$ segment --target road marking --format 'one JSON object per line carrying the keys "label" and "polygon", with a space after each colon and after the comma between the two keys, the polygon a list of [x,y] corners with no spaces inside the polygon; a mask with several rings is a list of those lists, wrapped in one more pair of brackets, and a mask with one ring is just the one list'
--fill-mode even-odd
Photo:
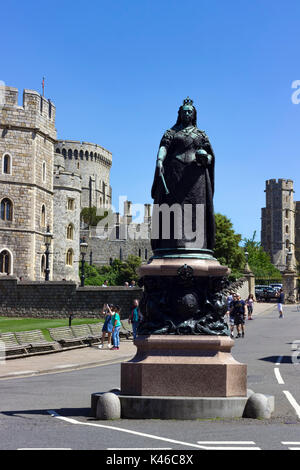
{"label": "road marking", "polygon": [[282,385],[285,384],[284,380],[283,380],[279,370],[279,368],[274,368],[274,370],[275,376],[278,382],[278,384]]}
{"label": "road marking", "polygon": [[276,365],[280,365],[283,358],[283,356],[279,356],[277,361],[276,364]]}
{"label": "road marking", "polygon": [[290,403],[293,407],[298,417],[299,419],[300,417],[300,407],[298,403],[296,401],[292,395],[289,391],[283,391],[283,392],[286,396]]}
{"label": "road marking", "polygon": [[206,450],[243,450],[247,451],[252,450],[262,450],[260,449],[262,448],[253,446],[253,447],[234,446],[225,446],[227,447],[221,446],[207,446],[203,448]]}
{"label": "road marking", "polygon": [[212,444],[219,445],[217,444],[223,445],[227,445],[225,444],[232,445],[255,445],[255,442],[253,441],[197,441],[198,444]]}
{"label": "road marking", "polygon": [[300,445],[300,442],[280,442],[284,445]]}
{"label": "road marking", "polygon": [[17,450],[23,451],[30,450],[48,450],[46,451],[51,450],[73,450],[70,448],[18,448]]}
{"label": "road marking", "polygon": [[162,441],[167,442],[178,445],[184,445],[186,446],[204,450],[208,450],[207,447],[199,445],[167,438],[162,437],[144,433],[130,430],[113,426],[104,425],[100,424],[92,423],[89,422],[87,423],[75,420],[76,419],[61,416],[53,410],[48,410],[48,412],[51,416],[71,424],[83,425],[86,426],[99,427],[99,428],[122,432],[138,436]]}

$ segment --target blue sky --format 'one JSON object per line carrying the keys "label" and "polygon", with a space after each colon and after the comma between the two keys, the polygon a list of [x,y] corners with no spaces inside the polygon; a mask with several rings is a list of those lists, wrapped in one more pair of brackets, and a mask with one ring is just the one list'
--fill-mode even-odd
{"label": "blue sky", "polygon": [[72,139],[98,143],[114,153],[111,174],[114,205],[118,206],[118,195],[125,195],[135,203],[152,203],[150,192],[159,142],[164,131],[175,123],[179,106],[188,94],[193,100],[198,112],[198,127],[208,134],[216,156],[216,175],[215,210],[230,217],[236,231],[249,238],[256,229],[259,240],[261,208],[265,205],[265,179],[289,178],[294,180],[295,198],[300,201],[299,177],[300,106],[292,103],[292,82],[300,79],[299,34],[300,0],[277,1],[273,0],[159,0],[62,1],[40,2],[29,0],[23,3],[13,0],[1,6],[1,26],[2,38],[0,80],[21,90],[25,88],[41,90],[42,77],[46,76],[45,95],[53,100],[57,108],[56,125],[59,139]]}

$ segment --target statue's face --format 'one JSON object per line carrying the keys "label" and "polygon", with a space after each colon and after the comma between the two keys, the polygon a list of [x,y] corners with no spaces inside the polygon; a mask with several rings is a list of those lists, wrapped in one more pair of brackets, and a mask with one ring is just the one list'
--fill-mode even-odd
{"label": "statue's face", "polygon": [[192,106],[186,105],[187,106],[183,106],[181,110],[181,118],[183,123],[187,124],[192,122],[194,113],[194,109]]}

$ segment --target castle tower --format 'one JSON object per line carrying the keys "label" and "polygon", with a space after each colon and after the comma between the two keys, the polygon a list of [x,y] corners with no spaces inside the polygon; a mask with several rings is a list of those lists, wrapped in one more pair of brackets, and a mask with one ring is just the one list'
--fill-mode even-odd
{"label": "castle tower", "polygon": [[282,179],[272,179],[266,181],[266,207],[262,209],[262,218],[261,241],[262,246],[266,252],[270,254],[272,263],[282,272],[287,266],[287,254],[291,248],[293,255],[293,264],[295,264],[295,229],[296,205],[293,199],[293,181]]}
{"label": "castle tower", "polygon": [[65,161],[65,170],[71,173],[76,173],[81,176],[82,182],[81,208],[90,207],[102,208],[111,206],[112,193],[110,185],[110,171],[112,163],[112,154],[107,150],[96,144],[85,142],[66,140],[58,140],[55,145],[55,151],[57,155],[62,155]]}
{"label": "castle tower", "polygon": [[[0,125],[1,129],[0,138],[0,202],[1,206],[0,221],[0,274],[12,274],[25,279],[38,280],[44,279],[45,255],[44,235],[48,225],[53,232],[53,166],[54,144],[56,140],[55,117],[55,106],[51,101],[46,99],[37,92],[30,90],[24,90],[22,107],[18,105],[18,89],[3,85],[0,89]],[[53,257],[50,255],[50,279],[52,276],[52,267]]]}

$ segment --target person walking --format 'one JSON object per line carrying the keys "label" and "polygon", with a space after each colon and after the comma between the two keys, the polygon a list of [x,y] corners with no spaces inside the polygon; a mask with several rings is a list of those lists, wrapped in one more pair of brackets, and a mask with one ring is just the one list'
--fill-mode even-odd
{"label": "person walking", "polygon": [[254,302],[255,302],[253,294],[249,294],[248,298],[247,298],[246,302],[248,313],[248,320],[253,320],[252,316],[254,307]]}
{"label": "person walking", "polygon": [[233,316],[234,320],[234,325],[236,326],[237,330],[237,334],[236,338],[240,338],[240,337],[244,338],[245,334],[245,327],[244,329],[246,313],[245,310],[245,301],[241,300],[241,296],[238,294],[236,294],[235,299],[232,303],[231,312]]}
{"label": "person walking", "polygon": [[121,325],[120,314],[120,308],[119,306],[115,306],[113,315],[112,316],[112,323],[113,327],[112,332],[113,343],[114,345],[112,349],[113,350],[119,350],[120,339],[119,338],[119,333]]}
{"label": "person walking", "polygon": [[111,349],[112,347],[111,341],[112,335],[112,327],[113,329],[112,320],[112,313],[113,305],[104,304],[102,311],[100,314],[105,316],[104,325],[103,323],[101,342],[98,348],[103,350],[106,333],[108,337],[108,348]]}
{"label": "person walking", "polygon": [[228,309],[227,313],[226,313],[228,316],[228,321],[230,329],[230,337],[233,338],[234,338],[234,326],[235,326],[233,310],[233,303],[236,299],[236,294],[231,292],[227,299]]}
{"label": "person walking", "polygon": [[284,295],[282,287],[277,293],[276,295],[277,299],[277,306],[279,314],[279,318],[283,318],[283,313]]}
{"label": "person walking", "polygon": [[133,338],[134,339],[136,339],[137,334],[137,330],[139,322],[141,318],[141,315],[139,307],[139,301],[138,299],[134,299],[132,308],[131,309],[131,314],[128,321],[132,324]]}

